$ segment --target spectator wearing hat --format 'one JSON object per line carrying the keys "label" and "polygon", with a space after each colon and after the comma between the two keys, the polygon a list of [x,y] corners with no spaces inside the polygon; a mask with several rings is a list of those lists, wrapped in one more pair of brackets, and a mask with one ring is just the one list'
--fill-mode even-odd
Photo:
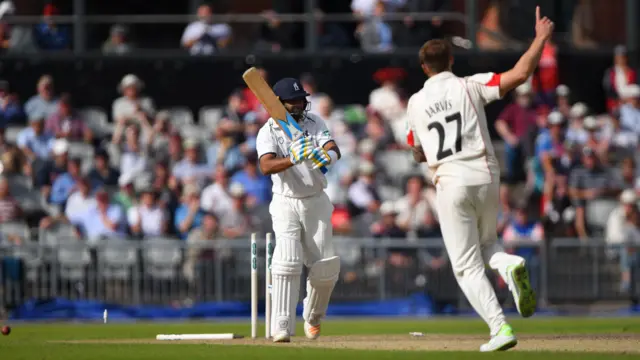
{"label": "spectator wearing hat", "polygon": [[22,130],[18,135],[16,142],[18,146],[29,160],[32,162],[36,160],[45,161],[49,159],[51,155],[51,152],[55,139],[52,135],[44,131],[44,125],[45,113],[31,113],[29,120],[29,127]]}
{"label": "spectator wearing hat", "polygon": [[71,42],[70,32],[68,27],[64,25],[58,25],[52,17],[59,15],[59,10],[52,4],[48,4],[44,6],[43,16],[43,20],[40,24],[36,25],[34,34],[36,42],[39,48],[43,50],[51,51],[70,50]]}
{"label": "spectator wearing hat", "polygon": [[60,96],[58,103],[58,109],[46,119],[45,131],[52,134],[57,138],[64,138],[70,141],[83,141],[91,144],[93,136],[90,129],[79,115],[73,108],[70,94],[65,93]]}
{"label": "spectator wearing hat", "polygon": [[69,197],[77,188],[78,183],[81,178],[81,160],[77,158],[73,158],[68,161],[67,172],[57,177],[53,183],[51,189],[51,193],[49,197],[49,203],[63,207],[64,207]]}
{"label": "spectator wearing hat", "polygon": [[24,114],[21,106],[15,94],[10,93],[9,85],[8,81],[0,80],[0,127],[6,127],[11,124],[22,123],[24,120]]}
{"label": "spectator wearing hat", "polygon": [[601,125],[599,121],[596,117],[592,116],[586,116],[583,121],[583,126],[586,133],[586,138],[584,143],[579,145],[588,147],[594,150],[598,156],[601,163],[606,164],[609,162],[608,155],[608,150],[606,146],[606,143],[602,140],[600,135]]}
{"label": "spectator wearing hat", "polygon": [[128,33],[127,29],[124,25],[116,24],[111,27],[110,32],[109,38],[105,41],[102,47],[102,53],[106,55],[121,55],[130,54],[135,47],[127,38]]}
{"label": "spectator wearing hat", "polygon": [[247,203],[248,199],[247,196],[249,195],[243,185],[233,181],[229,187],[229,194],[231,197],[231,206],[220,215],[220,225],[222,233],[226,238],[240,238],[248,235],[256,228],[257,220],[252,215]]}
{"label": "spectator wearing hat", "polygon": [[123,95],[113,102],[112,109],[112,118],[116,124],[116,128],[114,132],[122,132],[126,126],[128,122],[139,123],[145,128],[150,128],[150,120],[155,114],[155,108],[153,100],[150,97],[141,95],[141,91],[144,87],[144,83],[134,74],[127,74],[121,80],[117,90]]}
{"label": "spectator wearing hat", "polygon": [[406,76],[406,72],[400,68],[383,68],[376,71],[373,76],[374,80],[381,85],[372,91],[369,96],[368,105],[374,110],[379,112],[385,121],[391,121],[396,120],[402,117],[404,111],[398,91],[400,87],[400,83]]}
{"label": "spectator wearing hat", "polygon": [[633,84],[627,86],[621,90],[620,95],[622,102],[620,106],[620,118],[622,126],[640,136],[640,85]]}
{"label": "spectator wearing hat", "polygon": [[551,199],[556,176],[567,176],[572,165],[571,156],[564,144],[564,128],[565,118],[558,111],[553,111],[548,115],[547,122],[547,131],[541,133],[536,139],[535,156],[533,164],[534,188],[543,193],[547,200]]}
{"label": "spectator wearing hat", "polygon": [[54,85],[53,78],[49,75],[42,75],[37,84],[37,94],[31,97],[25,104],[25,113],[30,120],[36,114],[41,115],[47,118],[58,110],[58,100],[54,92]]}
{"label": "spectator wearing hat", "polygon": [[201,207],[199,190],[198,186],[192,183],[189,183],[184,185],[181,202],[175,212],[174,223],[176,230],[180,239],[185,240],[190,231],[197,227],[201,226],[205,212]]}
{"label": "spectator wearing hat", "polygon": [[88,175],[89,180],[93,188],[98,188],[106,186],[111,187],[117,186],[120,175],[119,171],[110,165],[110,160],[108,152],[101,148],[95,152],[94,157],[93,166],[89,172]]}
{"label": "spectator wearing hat", "polygon": [[212,6],[205,4],[199,7],[197,11],[198,20],[191,23],[186,27],[182,36],[181,43],[184,48],[188,49],[191,55],[212,55],[224,49],[230,44],[232,36],[232,31],[230,25],[223,23],[214,23],[212,18],[213,12]]}
{"label": "spectator wearing hat", "polygon": [[196,139],[186,139],[183,143],[184,153],[184,157],[177,163],[173,167],[172,172],[172,176],[178,180],[184,182],[191,182],[195,181],[201,187],[207,180],[212,168],[207,165],[207,164],[200,161],[199,144]]}
{"label": "spectator wearing hat", "polygon": [[595,229],[590,229],[586,222],[585,213],[585,208],[589,201],[600,198],[613,197],[618,195],[621,189],[621,185],[611,169],[602,165],[593,149],[586,147],[582,151],[582,155],[581,166],[572,170],[569,177],[569,193],[576,209],[575,220],[576,231],[578,236],[581,240],[587,240],[589,236]]}
{"label": "spectator wearing hat", "polygon": [[612,258],[618,257],[620,262],[621,280],[620,289],[624,294],[630,290],[632,282],[632,273],[631,269],[637,265],[640,260],[637,251],[628,245],[632,245],[640,243],[640,210],[638,207],[638,198],[636,192],[632,189],[626,189],[621,194],[619,199],[620,203],[610,214],[607,222],[606,233],[606,243],[610,248],[607,253]]}
{"label": "spectator wearing hat", "polygon": [[556,98],[555,105],[552,111],[557,111],[561,114],[566,118],[569,118],[572,104],[571,105],[570,96],[571,92],[568,86],[563,84],[559,84],[555,91]]}
{"label": "spectator wearing hat", "polygon": [[585,144],[588,136],[587,132],[584,127],[584,119],[589,113],[588,107],[583,102],[577,102],[572,107],[570,111],[569,122],[566,132],[566,140],[570,148],[575,150],[576,149],[581,150],[582,148],[581,144]]}
{"label": "spectator wearing hat", "polygon": [[101,240],[112,238],[126,238],[126,223],[125,214],[119,205],[110,203],[110,197],[107,191],[103,189],[98,189],[95,194],[96,206],[91,206],[71,223],[76,226],[82,235],[86,238],[89,245],[94,246],[98,245]]}
{"label": "spectator wearing hat", "polygon": [[215,172],[213,175],[213,183],[208,186],[202,191],[201,200],[201,205],[204,210],[220,216],[231,207],[232,201],[231,195],[229,193],[229,189],[230,177],[228,172],[222,164],[215,167]]}
{"label": "spectator wearing hat", "polygon": [[121,207],[124,212],[128,212],[137,202],[135,191],[134,183],[135,179],[135,175],[131,173],[124,173],[126,174],[121,174],[118,180],[119,190],[113,195],[112,202],[117,205]]}
{"label": "spectator wearing hat", "polygon": [[58,176],[67,172],[68,164],[68,156],[69,144],[67,140],[63,139],[56,139],[53,143],[52,149],[53,159],[45,161],[36,171],[34,179],[34,187],[39,188],[44,198],[49,199],[52,184],[54,183]]}
{"label": "spectator wearing hat", "polygon": [[623,91],[628,85],[635,84],[637,80],[637,72],[629,66],[626,47],[620,45],[614,48],[613,66],[607,69],[604,74],[603,81],[603,86],[607,99],[607,110],[611,111],[619,106],[619,101],[623,96]]}
{"label": "spectator wearing hat", "polygon": [[272,195],[272,183],[271,178],[262,174],[258,169],[258,160],[257,153],[252,153],[246,157],[246,160],[242,169],[236,172],[231,178],[231,182],[241,184],[249,197],[249,201],[253,203],[253,205],[266,205],[271,201]]}
{"label": "spectator wearing hat", "polygon": [[151,184],[142,184],[139,191],[140,195],[140,199],[139,204],[131,207],[127,212],[128,225],[133,235],[144,238],[149,237],[165,235],[168,230],[169,218],[166,210],[161,207],[158,202],[158,195],[155,190],[151,187]]}
{"label": "spectator wearing hat", "polygon": [[537,127],[536,120],[537,116],[532,107],[533,97],[532,87],[527,83],[524,83],[516,88],[514,102],[508,105],[498,117],[495,123],[495,128],[499,135],[505,142],[506,170],[505,178],[501,185],[501,200],[506,203],[510,197],[511,187],[523,182],[526,180],[525,161],[526,157],[531,155],[531,149],[526,149],[526,145],[521,142],[530,131],[534,131]]}

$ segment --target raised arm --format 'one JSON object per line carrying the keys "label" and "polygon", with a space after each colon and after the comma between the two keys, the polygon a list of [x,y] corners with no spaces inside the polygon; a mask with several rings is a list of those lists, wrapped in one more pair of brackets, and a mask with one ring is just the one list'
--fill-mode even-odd
{"label": "raised arm", "polygon": [[500,96],[502,97],[511,90],[524,83],[533,73],[538,64],[545,44],[552,34],[554,27],[554,23],[546,17],[540,18],[540,6],[536,7],[536,23],[535,28],[536,32],[536,36],[529,48],[522,56],[513,68],[500,75]]}

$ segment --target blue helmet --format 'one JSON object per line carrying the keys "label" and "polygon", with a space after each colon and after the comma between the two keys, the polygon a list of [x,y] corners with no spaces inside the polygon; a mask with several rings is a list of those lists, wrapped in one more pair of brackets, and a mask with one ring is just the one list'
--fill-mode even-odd
{"label": "blue helmet", "polygon": [[301,84],[297,79],[291,78],[284,78],[279,81],[273,86],[273,90],[276,95],[282,101],[306,98],[309,94],[304,90]]}

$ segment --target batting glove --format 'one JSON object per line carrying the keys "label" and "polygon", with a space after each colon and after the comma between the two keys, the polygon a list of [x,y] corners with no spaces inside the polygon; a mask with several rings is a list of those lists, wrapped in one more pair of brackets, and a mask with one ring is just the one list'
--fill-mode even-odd
{"label": "batting glove", "polygon": [[313,140],[311,137],[305,137],[303,136],[292,142],[289,147],[289,153],[291,162],[296,165],[301,163],[305,161],[311,153],[314,147]]}
{"label": "batting glove", "polygon": [[313,169],[317,169],[321,167],[329,165],[331,162],[331,158],[327,152],[321,147],[315,147],[311,152],[307,158],[312,161],[313,165]]}

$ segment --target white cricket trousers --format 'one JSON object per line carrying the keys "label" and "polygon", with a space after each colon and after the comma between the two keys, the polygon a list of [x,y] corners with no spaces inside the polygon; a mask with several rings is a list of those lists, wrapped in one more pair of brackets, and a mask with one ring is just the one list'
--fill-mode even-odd
{"label": "white cricket trousers", "polygon": [[497,242],[497,217],[499,209],[499,180],[496,176],[491,184],[475,186],[464,186],[448,183],[446,177],[441,177],[436,187],[437,191],[437,208],[445,246],[452,265],[453,271],[460,287],[474,309],[488,325],[492,336],[497,334],[501,328],[506,322],[504,314],[499,304],[494,290],[485,273],[485,264],[489,265],[491,269],[497,270],[505,281],[507,281],[507,268],[512,265],[524,264],[523,258],[505,253],[503,248]]}
{"label": "white cricket trousers", "polygon": [[[295,198],[274,194],[269,210],[272,217],[272,225],[275,236],[276,243],[272,260],[273,295],[272,326],[272,333],[275,334],[287,327],[292,336],[295,332],[295,310],[299,297],[300,277],[303,265],[309,267],[318,261],[335,255],[335,251],[332,241],[332,229],[331,218],[334,207],[324,191],[313,196],[305,198]],[[311,286],[307,283],[307,289]]]}

